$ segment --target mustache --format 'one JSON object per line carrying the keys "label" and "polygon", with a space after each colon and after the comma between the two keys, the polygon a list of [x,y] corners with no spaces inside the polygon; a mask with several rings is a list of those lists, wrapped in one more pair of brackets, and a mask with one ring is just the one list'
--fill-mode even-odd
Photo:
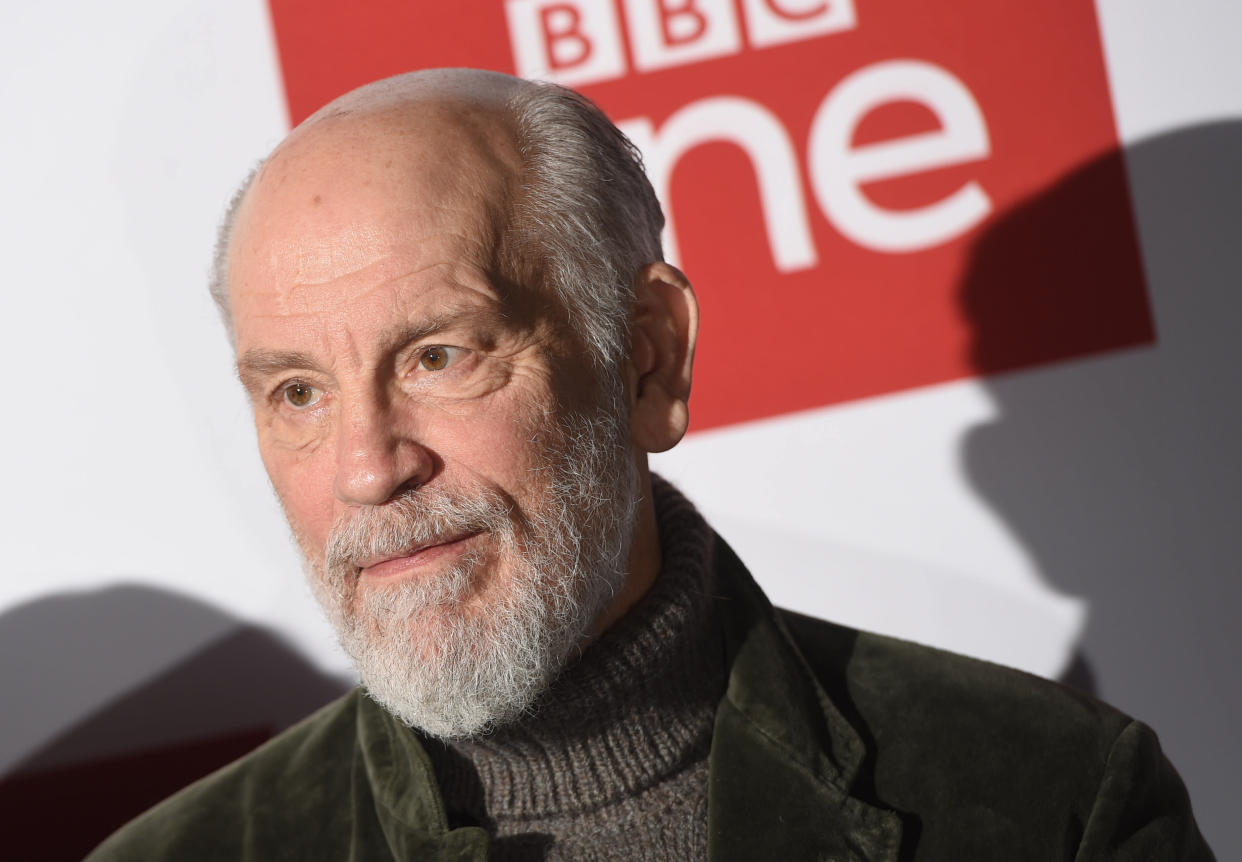
{"label": "mustache", "polygon": [[333,524],[326,546],[324,560],[327,571],[337,576],[358,567],[361,561],[378,556],[403,553],[421,545],[434,544],[469,533],[486,531],[501,534],[509,529],[513,505],[497,491],[481,487],[466,493],[445,489],[421,488],[408,491],[380,506],[361,507],[345,513]]}

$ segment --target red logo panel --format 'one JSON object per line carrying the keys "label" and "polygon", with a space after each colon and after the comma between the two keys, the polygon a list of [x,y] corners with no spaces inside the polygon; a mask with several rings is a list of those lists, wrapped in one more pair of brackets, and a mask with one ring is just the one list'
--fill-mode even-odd
{"label": "red logo panel", "polygon": [[[1047,4],[960,0],[951,6],[890,0],[373,0],[344,4],[322,0],[270,0],[291,116],[295,123],[327,101],[370,80],[425,66],[475,66],[561,81],[593,97],[639,144],[670,218],[666,247],[696,285],[705,314],[692,411],[699,429],[1150,342],[1154,339],[1124,171],[1114,154],[1118,145],[1094,9],[1089,1]],[[1059,193],[1063,179],[1094,160],[1073,194]]]}

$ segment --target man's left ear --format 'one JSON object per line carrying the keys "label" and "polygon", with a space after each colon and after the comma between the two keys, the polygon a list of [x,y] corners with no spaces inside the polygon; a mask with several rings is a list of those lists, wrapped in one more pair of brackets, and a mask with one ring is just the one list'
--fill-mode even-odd
{"label": "man's left ear", "polygon": [[682,272],[667,263],[658,262],[642,266],[635,278],[635,302],[631,324],[631,350],[629,360],[631,402],[631,427],[634,443],[645,452],[660,452],[671,448],[685,435],[689,421],[688,404],[691,387],[693,358],[698,329],[699,315],[698,303],[690,283]]}

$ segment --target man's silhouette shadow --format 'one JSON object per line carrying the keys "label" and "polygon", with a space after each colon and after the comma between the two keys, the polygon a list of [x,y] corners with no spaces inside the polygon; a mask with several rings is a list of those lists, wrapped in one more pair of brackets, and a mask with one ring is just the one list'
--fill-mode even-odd
{"label": "man's silhouette shadow", "polygon": [[[1011,528],[1051,585],[1089,600],[1090,614],[1081,650],[1100,696],[1155,727],[1190,788],[1201,827],[1220,858],[1242,858],[1242,839],[1232,827],[1237,805],[1236,776],[1242,772],[1242,686],[1238,684],[1242,642],[1237,616],[1242,609],[1242,122],[1223,122],[1162,135],[1093,161],[997,220],[978,241],[962,291],[963,308],[973,327],[973,359],[980,370],[995,370],[1007,348],[994,334],[997,315],[1025,315],[1036,329],[1057,314],[1074,315],[1094,301],[1092,296],[1065,296],[1064,283],[1083,284],[1082,271],[1094,272],[1093,280],[1134,278],[1124,266],[1108,270],[1108,221],[1116,216],[1098,192],[1103,179],[1128,166],[1157,332],[1156,345],[983,380],[999,409],[998,419],[971,430],[963,444],[964,465],[971,484]],[[1046,293],[1015,307],[1006,290],[1006,273],[1036,273]]]}
{"label": "man's silhouette shadow", "polygon": [[[93,592],[49,596],[11,609],[0,617],[0,684],[4,692],[4,754],[8,764],[0,781],[0,805],[6,826],[3,858],[27,860],[78,860],[124,822],[187,784],[242,755],[343,692],[348,684],[320,673],[272,631],[242,623],[196,599],[149,587],[120,586]],[[41,724],[53,724],[75,711],[75,696],[82,688],[122,693],[30,752],[20,751],[21,741],[37,738]],[[132,666],[153,667],[149,659],[194,643],[204,644],[162,672],[127,690]]]}

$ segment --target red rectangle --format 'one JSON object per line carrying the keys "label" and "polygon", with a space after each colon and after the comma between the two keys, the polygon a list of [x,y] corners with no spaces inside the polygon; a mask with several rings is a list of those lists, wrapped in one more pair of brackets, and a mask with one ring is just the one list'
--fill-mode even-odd
{"label": "red rectangle", "polygon": [[590,96],[637,139],[649,132],[648,164],[667,178],[664,199],[675,227],[679,263],[697,286],[704,316],[693,406],[698,429],[1150,342],[1154,337],[1124,171],[1114,154],[1118,145],[1094,8],[1089,1],[1047,4],[960,0],[950,6],[889,0],[546,0],[335,3],[327,0],[270,0],[292,120],[296,121],[343,92],[374,79],[421,67],[465,65],[516,73],[539,61]]}

